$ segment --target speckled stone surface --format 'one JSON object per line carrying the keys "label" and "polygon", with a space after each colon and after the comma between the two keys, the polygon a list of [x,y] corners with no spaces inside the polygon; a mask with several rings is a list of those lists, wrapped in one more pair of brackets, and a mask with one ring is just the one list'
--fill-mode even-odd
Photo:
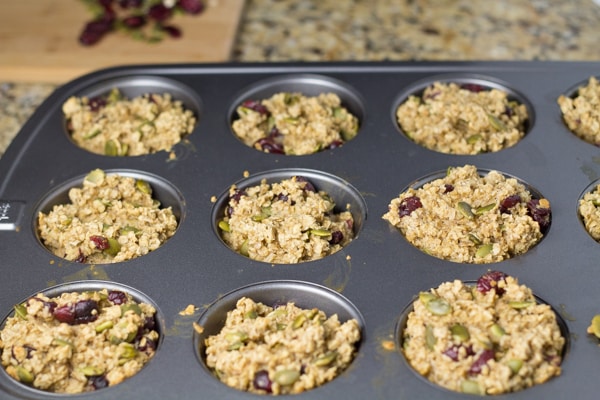
{"label": "speckled stone surface", "polygon": [[[600,47],[598,43],[598,24],[600,20],[600,7],[592,0],[566,1],[556,0],[330,0],[248,0],[232,57],[233,62],[395,60],[600,60]],[[35,109],[56,87],[49,84],[27,84],[16,82],[3,82],[0,76],[0,155]]]}

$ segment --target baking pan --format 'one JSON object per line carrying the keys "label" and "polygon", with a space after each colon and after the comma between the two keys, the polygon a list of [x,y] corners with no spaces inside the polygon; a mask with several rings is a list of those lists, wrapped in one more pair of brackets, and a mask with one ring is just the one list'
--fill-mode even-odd
{"label": "baking pan", "polygon": [[[419,63],[358,63],[154,65],[116,67],[91,73],[61,86],[35,111],[0,160],[0,255],[2,274],[0,285],[0,314],[10,316],[13,305],[38,292],[49,289],[98,287],[99,282],[131,288],[134,295],[156,304],[162,338],[155,357],[138,374],[116,386],[86,394],[64,396],[33,390],[15,382],[0,371],[1,398],[27,399],[68,398],[72,399],[257,398],[222,385],[205,367],[200,349],[202,338],[192,324],[202,322],[213,328],[236,294],[249,293],[265,299],[270,294],[311,308],[310,302],[359,320],[363,334],[354,363],[332,382],[294,397],[300,399],[334,398],[463,399],[472,395],[450,392],[428,382],[413,371],[400,352],[399,331],[407,309],[418,293],[450,280],[472,281],[492,268],[516,277],[559,314],[567,341],[561,375],[524,391],[496,396],[509,399],[565,398],[574,394],[581,398],[595,398],[599,390],[600,349],[597,339],[585,333],[591,319],[600,309],[598,298],[600,246],[587,234],[577,212],[578,199],[600,179],[600,155],[598,148],[579,139],[564,126],[556,99],[562,94],[570,95],[599,70],[600,64],[592,62],[427,62]],[[390,201],[409,186],[419,184],[452,166],[470,165],[516,177],[550,201],[553,221],[543,240],[526,253],[495,264],[463,264],[437,259],[415,248],[382,218]],[[173,206],[180,224],[174,236],[156,251],[123,263],[95,265],[78,264],[52,255],[38,239],[36,215],[66,198],[66,192],[94,168],[142,177],[152,184],[163,203]],[[220,238],[217,225],[231,184],[243,185],[302,172],[353,207],[356,238],[339,252],[319,260],[292,265],[255,262],[229,249]],[[428,150],[412,142],[396,124],[395,109],[408,97],[436,80],[482,84],[503,89],[529,109],[527,131],[520,143],[499,152],[474,155],[451,155]],[[118,86],[128,97],[147,92],[169,92],[195,113],[198,120],[193,133],[169,151],[134,157],[108,157],[81,150],[69,138],[61,106],[71,96],[94,96],[108,91]],[[280,91],[299,91],[309,95],[332,90],[361,121],[357,136],[342,146],[306,156],[291,156],[263,153],[244,145],[231,130],[237,104],[248,98],[263,98]],[[179,314],[190,304],[197,310],[191,315]]]}

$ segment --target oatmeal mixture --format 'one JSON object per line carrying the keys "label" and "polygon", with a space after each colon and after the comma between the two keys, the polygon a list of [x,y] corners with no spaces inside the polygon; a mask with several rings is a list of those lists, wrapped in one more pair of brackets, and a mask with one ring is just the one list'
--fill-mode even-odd
{"label": "oatmeal mixture", "polygon": [[241,189],[234,186],[230,188],[229,203],[225,210],[224,217],[219,223],[223,239],[229,247],[243,255],[256,260],[273,263],[296,263],[319,259],[336,252],[349,243],[354,238],[353,227],[354,221],[350,210],[336,213],[334,200],[324,191],[319,191],[304,177],[296,176],[277,183],[268,184],[264,179],[260,185]]}
{"label": "oatmeal mixture", "polygon": [[397,120],[404,133],[417,144],[439,152],[453,154],[476,154],[484,152],[496,152],[514,145],[525,135],[525,124],[528,118],[526,106],[509,99],[506,92],[496,89],[487,90],[477,85],[436,82],[425,89],[421,97],[412,95],[396,111]]}
{"label": "oatmeal mixture", "polygon": [[549,227],[551,217],[550,202],[545,199],[533,199],[526,187],[513,178],[508,178],[494,170],[481,177],[475,166],[467,165],[463,167],[449,168],[445,177],[431,181],[419,188],[410,188],[391,201],[388,212],[382,217],[400,230],[409,242],[426,253],[439,258],[462,263],[491,263],[500,261],[526,252],[540,240]]}
{"label": "oatmeal mixture", "polygon": [[589,78],[588,84],[579,88],[576,96],[572,98],[561,95],[557,100],[562,113],[564,122],[572,132],[582,139],[592,144],[596,145],[600,145],[600,111],[599,107],[600,103],[600,86],[597,79],[593,76]]}
{"label": "oatmeal mixture", "polygon": [[403,351],[410,365],[419,373],[434,383],[454,391],[483,395],[490,395],[516,391],[540,384],[561,373],[560,367],[565,339],[562,335],[554,312],[549,305],[539,303],[528,287],[518,284],[517,279],[498,271],[490,271],[479,278],[476,286],[469,286],[458,280],[441,284],[438,288],[419,294],[419,298],[415,300],[402,335]]}
{"label": "oatmeal mixture", "polygon": [[98,291],[64,293],[58,297],[52,298],[39,294],[16,306],[14,315],[8,319],[0,335],[0,345],[2,365],[11,377],[24,384],[46,391],[61,393],[77,393],[91,391],[115,385],[136,374],[153,357],[160,336],[155,329],[155,308],[148,304],[137,303],[130,295],[120,291],[103,289]]}
{"label": "oatmeal mixture", "polygon": [[146,181],[112,174],[106,175],[101,169],[96,169],[85,177],[82,188],[70,188],[69,197],[71,203],[57,205],[47,214],[40,212],[38,216],[38,226],[40,238],[45,246],[57,256],[80,263],[99,264],[120,262],[144,255],[156,249],[175,233],[177,222],[171,208],[160,208],[159,202],[152,198],[152,188]]}
{"label": "oatmeal mixture", "polygon": [[118,89],[113,89],[107,96],[91,98],[83,97],[71,97],[63,105],[63,112],[67,120],[67,126],[72,138],[77,145],[93,153],[110,156],[135,156],[148,154],[163,150],[168,151],[186,135],[192,133],[196,120],[192,112],[184,109],[181,101],[174,101],[169,94],[147,94],[131,99],[124,98]]}
{"label": "oatmeal mixture", "polygon": [[301,309],[291,303],[274,308],[254,301],[248,298],[243,298],[238,301],[235,309],[228,312],[224,327],[219,333],[206,339],[206,363],[222,382],[236,389],[262,394],[288,394],[299,393],[321,385],[335,378],[352,362],[360,336],[360,328],[357,321],[352,319],[341,324],[336,314],[327,317],[324,312],[318,309]]}
{"label": "oatmeal mixture", "polygon": [[295,155],[305,155],[315,153],[322,150],[338,147],[356,136],[358,129],[358,119],[341,105],[341,99],[334,93],[324,93],[314,97],[308,97],[298,93],[278,93],[268,99],[260,100],[248,100],[237,107],[238,119],[233,122],[232,126],[235,133],[246,145],[268,153]]}
{"label": "oatmeal mixture", "polygon": [[579,212],[584,223],[585,227],[588,232],[595,240],[600,242],[600,208],[598,208],[600,205],[600,185],[597,185],[594,190],[585,194],[579,202]]}

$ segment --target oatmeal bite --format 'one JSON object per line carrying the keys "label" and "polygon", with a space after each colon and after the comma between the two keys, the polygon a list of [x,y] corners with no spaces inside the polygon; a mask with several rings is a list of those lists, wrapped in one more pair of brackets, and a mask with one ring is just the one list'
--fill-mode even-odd
{"label": "oatmeal bite", "polygon": [[592,75],[588,81],[587,85],[581,86],[574,97],[568,97],[564,95],[560,95],[557,101],[560,107],[564,121],[569,129],[577,136],[587,142],[596,145],[600,145],[600,86],[597,79]]}
{"label": "oatmeal bite", "polygon": [[513,178],[509,178],[496,171],[491,171],[484,176],[480,175],[476,167],[471,165],[449,168],[445,177],[433,180],[418,188],[410,188],[390,202],[388,211],[382,217],[399,230],[409,242],[426,253],[439,258],[462,263],[493,263],[522,254],[538,243],[549,228],[551,217],[550,202],[545,198],[535,199],[526,187]]}
{"label": "oatmeal bite", "polygon": [[41,241],[56,256],[80,263],[101,264],[121,262],[141,256],[160,247],[165,241],[174,235],[178,224],[171,207],[161,208],[160,203],[152,197],[152,189],[149,183],[143,180],[114,174],[106,174],[103,170],[97,169],[90,172],[83,181],[82,187],[74,187],[69,190],[70,203],[55,205],[48,213],[38,212],[38,230]]}
{"label": "oatmeal bite", "polygon": [[44,391],[60,393],[78,393],[92,391],[118,384],[139,372],[154,355],[158,344],[159,334],[155,328],[155,309],[151,305],[135,301],[132,296],[122,291],[104,289],[93,291],[64,293],[57,297],[50,298],[40,293],[15,306],[14,315],[8,318],[0,334],[1,362],[9,376],[22,383]]}
{"label": "oatmeal bite", "polygon": [[146,94],[130,99],[125,98],[119,90],[115,88],[108,95],[90,98],[86,97],[70,97],[63,105],[62,109],[66,119],[69,132],[77,145],[93,153],[110,156],[135,156],[154,153],[158,151],[168,151],[184,137],[192,132],[196,121],[192,111],[184,109],[181,101],[173,100],[170,94]]}
{"label": "oatmeal bite", "polygon": [[489,271],[480,277],[475,285],[468,285],[458,280],[443,283],[438,287],[419,294],[408,317],[401,337],[403,353],[411,366],[430,381],[453,391],[482,395],[492,395],[516,391],[540,384],[560,374],[563,349],[565,344],[555,313],[549,305],[538,302],[529,287],[519,284],[517,279],[499,271]]}
{"label": "oatmeal bite", "polygon": [[278,93],[267,99],[261,100],[248,100],[242,103],[236,110],[239,118],[233,122],[232,127],[235,133],[246,145],[265,152],[270,153],[293,155],[303,155],[315,153],[322,150],[335,148],[352,139],[356,136],[358,129],[358,119],[347,110],[341,103],[341,99],[334,93],[323,93],[313,97],[308,97],[298,93]]}
{"label": "oatmeal bite", "polygon": [[486,152],[496,152],[514,145],[525,135],[525,123],[529,119],[526,106],[508,98],[508,93],[498,89],[486,89],[480,85],[436,82],[425,89],[421,97],[411,95],[396,111],[397,121],[406,135],[416,143],[429,149],[444,153],[455,154],[476,154]]}
{"label": "oatmeal bite", "polygon": [[292,394],[304,392],[332,380],[348,367],[353,360],[360,337],[360,326],[354,318],[342,323],[336,314],[329,316],[317,308],[301,309],[291,302],[277,307],[271,307],[244,297],[237,301],[235,309],[228,312],[225,324],[219,333],[208,337],[205,341],[206,362],[220,380],[229,386],[244,391],[260,394]]}
{"label": "oatmeal bite", "polygon": [[264,178],[259,185],[242,189],[232,186],[229,192],[229,200],[224,212],[224,217],[218,224],[224,241],[233,250],[252,259],[274,263],[297,263],[319,259],[336,252],[351,242],[354,237],[354,220],[350,211],[335,212],[335,201],[325,191],[318,191],[309,180],[301,176],[294,177],[269,184]]}

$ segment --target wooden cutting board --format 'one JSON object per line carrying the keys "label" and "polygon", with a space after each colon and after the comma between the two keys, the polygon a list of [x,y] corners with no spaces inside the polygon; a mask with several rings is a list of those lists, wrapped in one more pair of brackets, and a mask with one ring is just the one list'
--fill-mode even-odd
{"label": "wooden cutting board", "polygon": [[226,61],[230,58],[239,22],[244,6],[244,0],[206,0],[207,8],[200,15],[178,15],[170,19],[170,23],[179,27],[183,34],[180,39],[167,38],[157,43],[148,43],[135,40],[122,33],[111,33],[94,46],[86,47],[79,44],[78,37],[84,25],[93,16],[79,0],[11,0],[2,2],[0,14],[0,81],[64,83],[86,73],[105,67],[130,64],[200,62],[217,62]]}

